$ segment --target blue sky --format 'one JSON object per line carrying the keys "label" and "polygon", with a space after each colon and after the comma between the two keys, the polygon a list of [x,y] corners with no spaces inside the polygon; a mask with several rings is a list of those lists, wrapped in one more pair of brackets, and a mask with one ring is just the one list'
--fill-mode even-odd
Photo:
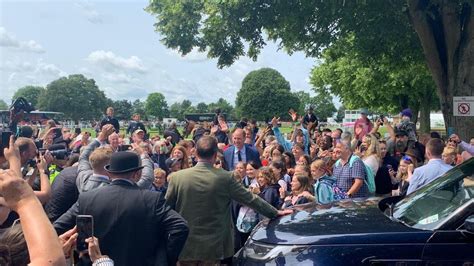
{"label": "blue sky", "polygon": [[290,83],[293,91],[311,91],[311,87],[308,83],[309,74],[316,60],[312,58],[307,58],[301,53],[294,53],[291,57],[282,51],[277,51],[277,46],[271,43],[263,50],[257,62],[243,57],[230,67],[222,69],[217,68],[215,59],[207,59],[206,55],[194,51],[185,57],[161,44],[159,34],[154,31],[155,18],[144,10],[148,2],[144,1],[10,1],[0,0],[0,78],[1,98],[8,103],[15,90],[26,85],[44,85],[64,75],[80,73],[95,80],[100,89],[113,99],[145,99],[148,93],[159,92],[164,94],[168,103],[189,99],[195,104],[202,101],[208,103],[213,102],[221,97],[234,104],[235,98],[243,79],[250,71],[264,67],[270,67],[279,71]]}

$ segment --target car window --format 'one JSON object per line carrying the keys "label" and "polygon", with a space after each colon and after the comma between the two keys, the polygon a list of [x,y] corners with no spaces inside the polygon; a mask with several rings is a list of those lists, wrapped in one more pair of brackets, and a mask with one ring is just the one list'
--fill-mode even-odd
{"label": "car window", "polygon": [[453,212],[463,205],[474,199],[474,161],[471,160],[470,167],[456,168],[450,171],[445,175],[439,178],[430,184],[417,191],[401,201],[394,207],[393,217],[414,228],[432,230],[440,224]]}

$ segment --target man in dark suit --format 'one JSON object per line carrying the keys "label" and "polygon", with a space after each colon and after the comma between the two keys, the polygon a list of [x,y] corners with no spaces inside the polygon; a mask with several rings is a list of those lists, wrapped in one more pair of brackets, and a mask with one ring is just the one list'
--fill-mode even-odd
{"label": "man in dark suit", "polygon": [[101,244],[101,251],[112,259],[116,265],[174,265],[185,243],[188,233],[187,222],[178,214],[165,205],[164,196],[159,192],[140,189],[135,183],[140,178],[142,167],[140,163],[140,158],[137,154],[123,151],[114,153],[111,158],[110,165],[104,166],[113,182],[109,185],[80,194],[78,202],[54,223],[55,228],[60,234],[74,227],[77,215],[92,215],[94,219],[94,236],[98,238]]}
{"label": "man in dark suit", "polygon": [[233,132],[232,137],[233,144],[224,152],[224,158],[226,169],[230,171],[234,170],[235,166],[241,161],[246,163],[252,161],[256,162],[261,165],[260,157],[258,151],[250,145],[244,143],[245,137],[245,133],[242,128],[238,128]]}
{"label": "man in dark suit", "polygon": [[51,221],[55,221],[57,219],[63,214],[77,201],[79,193],[75,182],[78,174],[77,175],[78,166],[72,166],[66,168],[60,172],[51,185],[51,196],[50,200],[46,203],[45,208],[48,217]]}

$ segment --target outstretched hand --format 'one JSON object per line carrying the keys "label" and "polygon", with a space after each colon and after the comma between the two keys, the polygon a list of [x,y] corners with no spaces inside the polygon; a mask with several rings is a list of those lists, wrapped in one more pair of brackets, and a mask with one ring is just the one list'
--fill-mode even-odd
{"label": "outstretched hand", "polygon": [[287,214],[292,214],[293,212],[293,210],[291,209],[284,209],[282,210],[278,210],[278,211],[277,215],[280,216],[289,215]]}
{"label": "outstretched hand", "polygon": [[278,123],[279,123],[279,118],[280,120],[279,116],[277,119],[277,117],[273,117],[271,121],[271,123],[273,127],[277,127]]}
{"label": "outstretched hand", "polygon": [[111,124],[107,124],[102,127],[101,131],[98,136],[99,141],[106,141],[110,135],[114,133],[115,132],[115,128]]}
{"label": "outstretched hand", "polygon": [[3,197],[7,206],[8,207],[16,211],[20,208],[24,202],[28,202],[30,200],[37,200],[37,199],[32,189],[28,184],[17,171],[11,169],[7,170],[0,169],[0,193]]}
{"label": "outstretched hand", "polygon": [[292,109],[290,109],[289,112],[288,112],[292,120],[293,121],[295,122],[298,116],[296,112]]}
{"label": "outstretched hand", "polygon": [[15,171],[17,174],[21,176],[21,161],[20,152],[18,146],[15,145],[15,141],[14,136],[10,136],[9,143],[9,147],[4,149],[4,155],[6,159],[9,163],[10,169],[11,170]]}
{"label": "outstretched hand", "polygon": [[91,238],[86,239],[86,241],[88,244],[88,251],[91,261],[94,262],[98,259],[102,258],[103,257],[108,257],[103,255],[102,254],[100,250],[98,238],[94,237],[89,237]]}
{"label": "outstretched hand", "polygon": [[67,259],[70,256],[72,251],[76,244],[76,242],[78,235],[77,231],[77,227],[73,227],[75,228],[71,229],[63,234],[59,236],[59,242],[61,243],[64,255]]}

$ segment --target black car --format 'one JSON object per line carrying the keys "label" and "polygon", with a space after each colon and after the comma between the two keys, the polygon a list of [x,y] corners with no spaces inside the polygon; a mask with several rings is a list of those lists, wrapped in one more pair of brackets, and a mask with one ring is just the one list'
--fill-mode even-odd
{"label": "black car", "polygon": [[234,257],[234,263],[238,265],[407,265],[474,265],[474,157],[461,165],[456,167],[426,186],[402,199],[398,197],[346,200],[327,205],[311,203],[296,207],[294,213],[274,220],[261,222],[255,229],[246,244]]}

